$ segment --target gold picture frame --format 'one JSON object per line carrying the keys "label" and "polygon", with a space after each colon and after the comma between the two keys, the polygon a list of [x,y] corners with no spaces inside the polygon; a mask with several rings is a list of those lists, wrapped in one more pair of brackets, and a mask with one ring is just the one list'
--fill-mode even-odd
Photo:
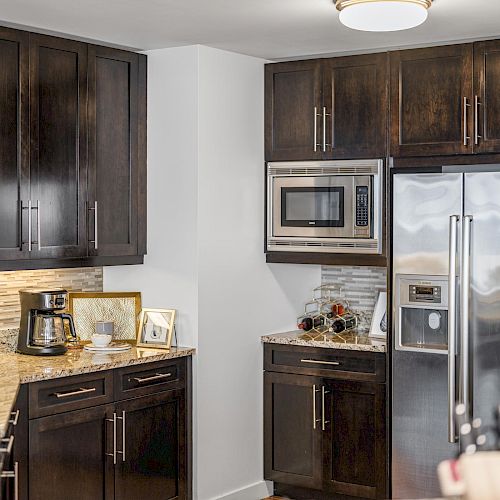
{"label": "gold picture frame", "polygon": [[112,321],[114,325],[113,340],[136,340],[139,323],[139,316],[142,308],[140,292],[70,292],[68,300],[68,312],[73,316],[76,332],[79,338],[84,341],[90,340],[92,335],[95,331],[95,322],[100,321]]}
{"label": "gold picture frame", "polygon": [[172,341],[173,332],[175,324],[176,309],[157,309],[145,308],[141,311],[136,344],[139,347],[145,347],[157,349],[170,349]]}

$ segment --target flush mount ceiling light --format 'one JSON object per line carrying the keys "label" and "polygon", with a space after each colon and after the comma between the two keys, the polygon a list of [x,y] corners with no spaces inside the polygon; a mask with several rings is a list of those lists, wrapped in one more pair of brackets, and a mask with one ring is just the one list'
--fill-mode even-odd
{"label": "flush mount ceiling light", "polygon": [[415,27],[423,23],[427,19],[428,9],[432,5],[432,0],[334,0],[336,7],[340,12],[339,19],[347,27],[358,30],[379,32],[396,31],[403,30]]}

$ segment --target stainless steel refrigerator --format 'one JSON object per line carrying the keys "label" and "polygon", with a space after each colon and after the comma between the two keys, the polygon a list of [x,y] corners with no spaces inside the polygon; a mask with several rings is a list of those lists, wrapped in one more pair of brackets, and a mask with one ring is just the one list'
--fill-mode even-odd
{"label": "stainless steel refrigerator", "polygon": [[486,425],[493,423],[493,409],[500,401],[500,165],[475,165],[467,167],[442,167],[438,173],[396,173],[393,177],[393,232],[392,315],[392,497],[405,499],[439,496],[436,468],[440,461],[455,456],[460,446],[453,420],[454,407],[457,402],[464,403],[469,417],[481,417]]}

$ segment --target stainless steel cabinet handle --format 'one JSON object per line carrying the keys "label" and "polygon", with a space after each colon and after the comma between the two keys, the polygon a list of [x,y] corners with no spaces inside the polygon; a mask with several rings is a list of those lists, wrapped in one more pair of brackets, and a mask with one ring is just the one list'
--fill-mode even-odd
{"label": "stainless steel cabinet handle", "polygon": [[302,363],[317,364],[322,364],[327,365],[340,366],[341,364],[340,362],[332,361],[325,361],[310,359],[302,359],[300,360]]}
{"label": "stainless steel cabinet handle", "polygon": [[122,411],[122,416],[120,417],[116,417],[117,419],[122,421],[122,450],[116,452],[122,455],[122,461],[125,462],[126,439],[126,422],[125,411]]}
{"label": "stainless steel cabinet handle", "polygon": [[41,204],[40,200],[37,200],[37,205],[34,210],[37,210],[37,239],[38,251],[41,251]]}
{"label": "stainless steel cabinet handle", "polygon": [[474,144],[477,145],[479,144],[479,138],[481,138],[481,135],[479,135],[479,129],[478,131],[479,123],[479,105],[480,107],[479,97],[476,95],[474,98]]}
{"label": "stainless steel cabinet handle", "polygon": [[316,410],[316,393],[320,391],[317,389],[315,383],[312,387],[312,405],[313,425],[313,429],[315,430],[319,421],[319,419],[317,419]]}
{"label": "stainless steel cabinet handle", "polygon": [[463,97],[463,125],[464,129],[463,134],[463,145],[466,146],[468,145],[468,140],[470,140],[470,136],[467,135],[468,121],[467,116],[468,118],[468,115],[467,108],[471,106],[468,102],[468,101],[467,97]]}
{"label": "stainless steel cabinet handle", "polygon": [[324,386],[323,385],[321,389],[322,395],[322,418],[321,416],[322,431],[325,431],[326,429],[326,424],[330,422],[328,421],[326,421],[325,418],[325,394],[328,394],[329,392],[330,391],[326,391]]}
{"label": "stainless steel cabinet handle", "polygon": [[11,415],[12,418],[8,422],[14,426],[16,426],[18,422],[20,414],[20,410],[19,409],[15,411],[17,412],[12,412]]}
{"label": "stainless steel cabinet handle", "polygon": [[3,471],[0,475],[1,478],[13,478],[14,480],[14,500],[18,500],[19,498],[19,480],[18,476],[19,466],[18,462],[14,462],[14,471]]}
{"label": "stainless steel cabinet handle", "polygon": [[313,136],[314,144],[313,151],[316,152],[317,152],[317,115],[318,117],[317,111],[317,107],[314,107],[314,123],[313,127],[314,133],[313,132],[314,138]]}
{"label": "stainless steel cabinet handle", "polygon": [[64,393],[58,392],[54,393],[54,395],[58,398],[64,398],[82,394],[94,392],[96,391],[96,390],[95,386],[94,388],[79,388],[78,390],[69,392],[62,392]]}
{"label": "stainless steel cabinet handle", "polygon": [[461,259],[462,257],[461,272],[460,301],[460,327],[461,339],[460,348],[461,352],[460,357],[460,363],[461,367],[460,372],[460,402],[464,404],[466,411],[466,417],[471,417],[469,374],[469,301],[470,279],[470,253],[472,216],[464,216],[462,226],[462,242]]}
{"label": "stainless steel cabinet handle", "polygon": [[107,422],[112,422],[113,424],[113,452],[111,453],[106,453],[107,456],[112,456],[113,458],[113,464],[116,465],[117,461],[117,416],[115,411],[113,414],[113,418],[111,419],[106,419]]}
{"label": "stainless steel cabinet handle", "polygon": [[454,413],[456,401],[456,316],[457,312],[456,307],[456,283],[457,247],[457,229],[459,218],[457,215],[450,216],[449,235],[449,286],[448,291],[449,295],[448,300],[448,441],[452,443],[456,442],[456,434]]}
{"label": "stainless steel cabinet handle", "polygon": [[326,117],[331,115],[327,113],[326,112],[326,107],[323,107],[323,113],[322,111],[323,121],[323,152],[326,152],[326,147],[330,145],[326,143]]}
{"label": "stainless steel cabinet handle", "polygon": [[89,207],[88,211],[94,211],[94,240],[90,240],[90,243],[93,243],[96,250],[98,249],[98,203],[96,200],[94,203],[94,207]]}
{"label": "stainless steel cabinet handle", "polygon": [[152,381],[159,380],[171,377],[172,375],[171,373],[163,374],[158,373],[153,376],[143,378],[135,377],[129,378],[129,381],[134,381],[138,383],[143,383]]}
{"label": "stainless steel cabinet handle", "polygon": [[32,202],[30,199],[28,202],[28,251],[31,252],[32,250]]}
{"label": "stainless steel cabinet handle", "polygon": [[7,443],[7,446],[5,447],[1,447],[0,449],[0,453],[5,453],[9,454],[11,453],[15,438],[14,435],[11,435],[10,438],[3,438],[0,440],[2,444],[3,443]]}

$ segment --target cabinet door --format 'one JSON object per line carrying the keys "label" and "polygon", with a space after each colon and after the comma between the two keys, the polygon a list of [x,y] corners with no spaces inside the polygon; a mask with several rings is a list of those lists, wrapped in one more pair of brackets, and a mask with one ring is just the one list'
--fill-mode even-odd
{"label": "cabinet door", "polygon": [[475,120],[474,127],[474,150],[479,153],[500,152],[500,40],[481,42],[474,44],[474,116]]}
{"label": "cabinet door", "polygon": [[321,443],[322,435],[320,414],[321,410],[320,401],[320,387],[321,379],[315,377],[268,372],[264,372],[264,455],[265,479],[296,486],[320,489],[322,484],[322,464]]}
{"label": "cabinet door", "polygon": [[24,232],[22,221],[27,225],[28,217],[28,210],[22,210],[22,206],[28,207],[29,194],[27,180],[27,170],[29,163],[28,149],[29,133],[29,106],[28,102],[29,64],[29,35],[24,32],[11,30],[6,28],[0,28],[0,106],[0,256],[0,260],[21,259],[28,258],[28,246],[23,244],[23,237],[27,238],[27,226]]}
{"label": "cabinet door", "polygon": [[105,455],[113,452],[113,424],[106,419],[112,419],[113,409],[111,404],[31,420],[29,426],[29,500],[66,500],[113,499],[113,457]]}
{"label": "cabinet door", "polygon": [[[90,255],[106,256],[138,255],[138,204],[139,176],[145,176],[145,158],[140,158],[138,152],[139,130],[139,116],[141,117],[140,126],[145,129],[145,118],[139,105],[139,60],[146,57],[138,54],[97,46],[89,46],[89,227]],[[141,92],[145,93],[145,70],[140,75],[142,80]],[[145,211],[141,216],[141,224],[146,226]]]}
{"label": "cabinet door", "polygon": [[378,54],[328,59],[324,61],[324,100],[327,116],[325,121],[327,141],[327,148],[326,158],[374,158],[386,156],[386,138],[388,106],[387,90],[388,56],[384,54]]}
{"label": "cabinet door", "polygon": [[316,60],[265,65],[265,140],[266,160],[270,161],[322,159],[321,129],[322,98],[321,91],[321,62]]}
{"label": "cabinet door", "polygon": [[86,158],[87,48],[86,44],[42,35],[30,35],[30,106],[31,148],[30,157],[31,198],[34,208],[32,241],[36,241],[31,258],[77,257],[87,255],[85,204],[86,194]]}
{"label": "cabinet door", "polygon": [[325,490],[337,494],[368,498],[386,498],[386,455],[385,386],[380,384],[353,382],[341,382],[325,379],[326,428],[324,445],[325,481]]}
{"label": "cabinet door", "polygon": [[125,448],[125,452],[119,455],[118,463],[115,470],[115,500],[134,500],[145,498],[161,500],[182,499],[188,498],[187,477],[187,438],[185,389],[178,389],[125,401],[116,405],[116,412],[123,426],[119,435],[119,441]]}
{"label": "cabinet door", "polygon": [[440,154],[472,153],[473,140],[471,139],[473,122],[472,91],[472,44],[399,51],[391,53],[391,75],[390,79],[391,95],[391,155],[396,156],[422,156]]}

